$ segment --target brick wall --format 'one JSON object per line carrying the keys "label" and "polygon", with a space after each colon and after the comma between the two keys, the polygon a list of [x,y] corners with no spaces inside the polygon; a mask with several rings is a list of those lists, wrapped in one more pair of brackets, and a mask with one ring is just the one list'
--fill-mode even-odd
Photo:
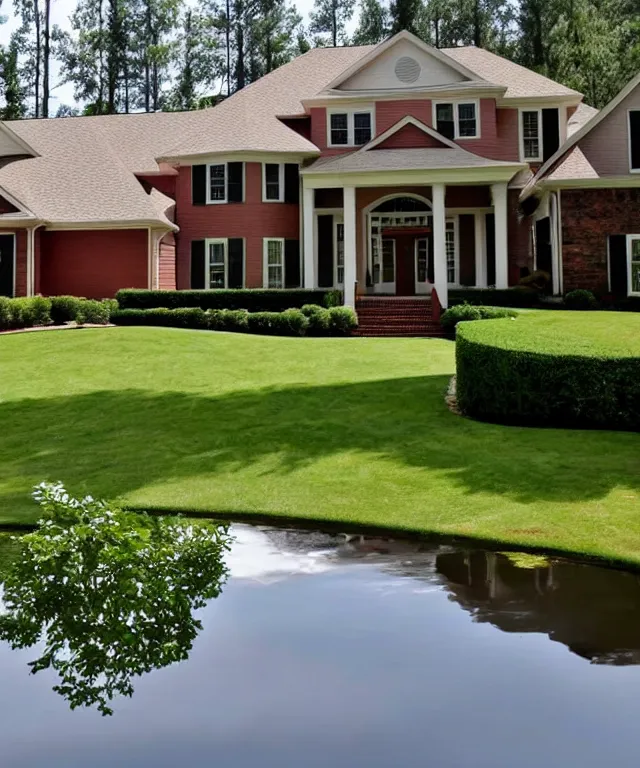
{"label": "brick wall", "polygon": [[98,230],[44,231],[41,236],[40,289],[44,295],[70,294],[90,298],[112,298],[120,288],[148,288],[148,231],[144,229],[132,230]]}
{"label": "brick wall", "polygon": [[605,293],[608,289],[607,238],[610,234],[640,234],[640,188],[623,189],[597,189],[563,190],[561,194],[563,279],[563,292],[583,288]]}
{"label": "brick wall", "polygon": [[245,238],[245,285],[249,288],[263,287],[263,237],[300,238],[299,206],[294,204],[262,202],[262,167],[260,163],[245,163],[245,203],[239,204],[202,205],[193,206],[191,200],[191,166],[180,167],[176,191],[176,220],[181,230],[177,235],[177,288],[182,289],[190,288],[191,241],[195,239],[216,238]]}

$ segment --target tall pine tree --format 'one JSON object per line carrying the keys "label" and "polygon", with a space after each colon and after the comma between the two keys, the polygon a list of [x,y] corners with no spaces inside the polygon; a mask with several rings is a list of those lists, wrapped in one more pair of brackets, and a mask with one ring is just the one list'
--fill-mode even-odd
{"label": "tall pine tree", "polygon": [[358,25],[353,37],[353,43],[357,45],[366,45],[379,43],[387,37],[389,21],[387,8],[378,0],[361,0]]}
{"label": "tall pine tree", "polygon": [[346,26],[353,16],[355,5],[355,0],[315,0],[313,9],[310,15],[310,32],[314,34],[328,35],[329,44],[335,47],[339,44],[346,44],[347,38]]}

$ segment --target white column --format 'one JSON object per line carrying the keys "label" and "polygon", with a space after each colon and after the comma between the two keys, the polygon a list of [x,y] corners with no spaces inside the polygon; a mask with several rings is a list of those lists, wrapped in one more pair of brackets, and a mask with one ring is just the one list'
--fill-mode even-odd
{"label": "white column", "polygon": [[486,213],[475,213],[475,286],[478,288],[487,288],[487,265],[486,242]]}
{"label": "white column", "polygon": [[492,185],[492,194],[495,218],[495,270],[496,288],[501,289],[508,287],[508,216],[507,193],[507,183]]}
{"label": "white column", "polygon": [[344,305],[355,308],[356,257],[356,202],[355,187],[349,186],[343,187],[344,225]]}
{"label": "white column", "polygon": [[316,286],[314,240],[314,211],[315,193],[314,189],[305,186],[303,181],[303,243],[304,265],[304,288],[308,290],[313,290]]}
{"label": "white column", "polygon": [[432,188],[433,243],[434,257],[434,284],[440,304],[444,308],[448,307],[448,288],[446,254],[446,238],[445,233],[446,229],[445,208],[445,184],[434,184]]}

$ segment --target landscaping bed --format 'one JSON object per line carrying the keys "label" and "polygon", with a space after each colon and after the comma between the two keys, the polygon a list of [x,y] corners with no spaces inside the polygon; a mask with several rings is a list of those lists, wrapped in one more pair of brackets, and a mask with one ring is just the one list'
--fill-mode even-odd
{"label": "landscaping bed", "polygon": [[131,508],[308,521],[313,525],[352,525],[470,537],[514,545],[570,551],[640,563],[639,471],[640,436],[635,433],[514,428],[461,418],[449,411],[443,397],[454,370],[454,345],[446,340],[294,338],[220,334],[169,328],[115,327],[106,332],[20,334],[0,339],[0,524],[34,523],[38,511],[29,496],[32,486],[44,480],[64,482],[71,493],[113,499]]}
{"label": "landscaping bed", "polygon": [[486,323],[464,322],[457,325],[456,348],[457,378],[457,404],[464,413],[476,418],[509,424],[631,430],[640,431],[640,319],[637,315],[599,312],[539,312],[520,315],[517,319],[495,320]]}

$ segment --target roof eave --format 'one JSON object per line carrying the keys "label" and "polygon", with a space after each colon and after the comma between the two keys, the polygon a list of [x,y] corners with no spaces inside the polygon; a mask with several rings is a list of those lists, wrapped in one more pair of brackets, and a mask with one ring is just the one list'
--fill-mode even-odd
{"label": "roof eave", "polygon": [[315,145],[311,145],[314,149],[297,150],[259,149],[227,150],[211,151],[196,153],[180,154],[168,156],[162,156],[155,159],[159,162],[174,163],[188,165],[192,165],[197,161],[204,162],[210,158],[213,159],[225,157],[233,157],[246,162],[260,162],[260,158],[266,156],[286,156],[292,159],[298,158],[302,159],[319,156],[322,152]]}

